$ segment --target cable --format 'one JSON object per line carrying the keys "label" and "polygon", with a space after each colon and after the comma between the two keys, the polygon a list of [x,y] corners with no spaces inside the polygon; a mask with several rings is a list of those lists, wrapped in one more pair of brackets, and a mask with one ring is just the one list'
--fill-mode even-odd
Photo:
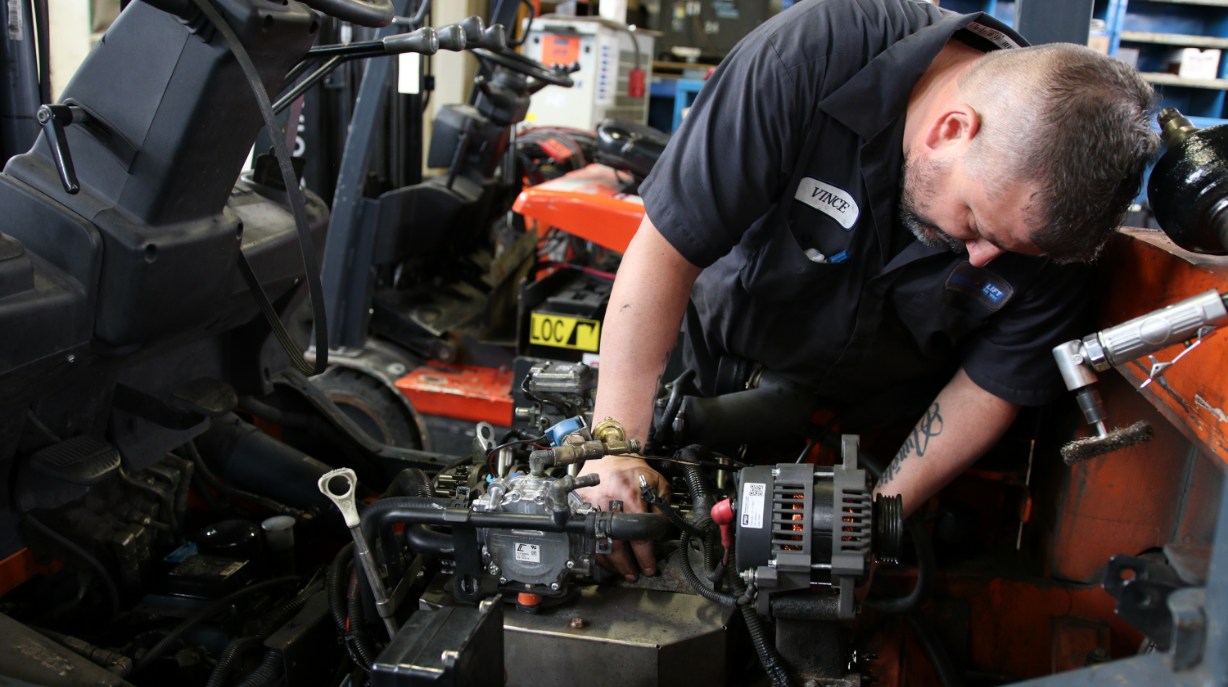
{"label": "cable", "polygon": [[[280,169],[287,196],[295,222],[314,321],[316,358],[313,373],[318,374],[326,370],[328,353],[326,317],[319,265],[307,220],[304,196],[293,171],[283,131],[277,123],[269,98],[259,74],[251,58],[233,30],[210,0],[191,0],[223,36],[247,79],[268,132]],[[258,280],[252,281],[255,276],[240,250],[239,265],[259,305],[291,363],[305,374],[312,374],[313,370],[295,348],[295,344],[272,307]]]}
{"label": "cable", "polygon": [[186,618],[144,654],[135,664],[133,670],[134,675],[146,668],[169,649],[171,645],[185,633],[216,614],[227,609],[232,604],[241,599],[260,591],[291,582],[297,582],[300,578],[296,576],[284,576],[252,584],[213,601]]}
{"label": "cable", "polygon": [[25,513],[24,520],[37,531],[62,546],[85,563],[97,573],[105,586],[111,610],[110,621],[119,615],[120,601],[118,590],[112,577],[100,561],[75,542],[54,530],[42,522],[31,513]]}

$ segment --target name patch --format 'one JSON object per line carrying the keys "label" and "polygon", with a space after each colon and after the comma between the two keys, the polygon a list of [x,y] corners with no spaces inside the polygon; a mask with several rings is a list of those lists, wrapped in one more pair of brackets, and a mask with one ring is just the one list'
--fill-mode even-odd
{"label": "name patch", "polygon": [[853,197],[846,191],[813,178],[807,177],[800,182],[794,198],[826,214],[835,220],[846,230],[851,230],[859,216],[859,208]]}

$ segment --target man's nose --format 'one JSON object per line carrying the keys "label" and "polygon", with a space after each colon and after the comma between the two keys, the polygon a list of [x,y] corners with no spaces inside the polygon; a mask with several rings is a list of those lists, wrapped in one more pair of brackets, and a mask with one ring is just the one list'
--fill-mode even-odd
{"label": "man's nose", "polygon": [[984,267],[999,256],[1005,252],[1002,249],[984,240],[977,240],[965,242],[965,246],[970,264],[976,267]]}

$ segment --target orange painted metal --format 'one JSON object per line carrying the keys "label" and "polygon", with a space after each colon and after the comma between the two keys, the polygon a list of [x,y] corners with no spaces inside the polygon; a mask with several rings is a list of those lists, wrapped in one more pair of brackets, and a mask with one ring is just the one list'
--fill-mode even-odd
{"label": "orange painted metal", "polygon": [[546,226],[551,226],[620,253],[624,252],[644,216],[644,206],[639,196],[621,192],[626,182],[612,168],[599,164],[591,164],[583,168],[546,182],[526,188],[520,193],[513,206],[515,211]]}
{"label": "orange painted metal", "polygon": [[511,370],[449,364],[433,361],[428,365],[417,368],[396,381],[395,386],[406,396],[417,411],[421,413],[472,421],[485,421],[497,426],[506,427],[512,425],[513,411],[512,386],[513,376]]}
{"label": "orange painted metal", "polygon": [[57,563],[47,565],[40,563],[28,548],[23,548],[0,561],[0,597],[6,595],[11,591],[35,576],[41,574],[53,572],[61,566]]}
{"label": "orange painted metal", "polygon": [[[1143,636],[1114,614],[1115,600],[1101,588],[1033,579],[989,578],[981,575],[953,573],[941,575],[935,580],[934,599],[918,611],[928,630],[940,638],[949,656],[957,666],[978,674],[1002,676],[1015,680],[1033,678],[1082,667],[1106,657],[1124,657],[1135,653]],[[874,632],[865,649],[876,656],[870,667],[878,687],[939,687],[930,659],[914,637],[916,630],[892,624],[892,619],[867,613],[858,621],[874,628],[887,621],[888,625],[881,631]]]}
{"label": "orange painted metal", "polygon": [[1170,424],[1129,382],[1117,374],[1102,374],[1099,384],[1110,426],[1121,427],[1144,419],[1153,428],[1154,436],[1150,441],[1132,446],[1064,468],[1057,454],[1045,459],[1062,468],[1055,472],[1061,479],[1048,555],[1052,575],[1090,583],[1098,582],[1109,557],[1118,554],[1134,555],[1170,542],[1181,516],[1190,463],[1208,460],[1191,454],[1189,442],[1179,429]]}
{"label": "orange painted metal", "polygon": [[[1120,240],[1114,241],[1106,258],[1107,298],[1099,313],[1102,326],[1119,323],[1211,289],[1228,291],[1228,258],[1194,254],[1177,247],[1160,232],[1126,228]],[[1166,418],[1204,452],[1228,463],[1228,334],[1217,332],[1202,341],[1199,347],[1165,372],[1163,378],[1140,392]],[[1119,371],[1137,387],[1147,378],[1151,362],[1145,358],[1122,366]],[[1160,361],[1170,361],[1184,349],[1178,344],[1156,354]]]}

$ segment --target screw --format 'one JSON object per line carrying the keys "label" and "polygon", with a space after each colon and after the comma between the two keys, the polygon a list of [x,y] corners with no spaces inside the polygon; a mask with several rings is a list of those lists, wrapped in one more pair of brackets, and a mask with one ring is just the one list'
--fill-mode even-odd
{"label": "screw", "polygon": [[569,569],[574,569],[575,565],[576,565],[574,561],[570,560],[569,559],[566,563],[566,567]]}
{"label": "screw", "polygon": [[488,572],[492,575],[498,575],[500,572],[499,566],[494,563],[491,563],[488,568]]}
{"label": "screw", "polygon": [[66,361],[70,364],[76,363],[75,362],[76,358],[75,354],[70,354],[66,357]]}
{"label": "screw", "polygon": [[508,580],[504,577],[500,577],[499,580],[499,584],[504,585],[502,584],[507,584]]}
{"label": "screw", "polygon": [[559,583],[555,582],[554,582],[550,584],[550,587],[552,591],[557,591],[561,588],[560,587]]}
{"label": "screw", "polygon": [[387,368],[387,372],[390,374],[400,376],[398,375],[403,375],[406,371],[406,366],[401,363],[391,363]]}
{"label": "screw", "polygon": [[587,628],[589,626],[589,622],[585,619],[581,617],[574,617],[570,619],[568,627],[574,630],[579,630]]}

